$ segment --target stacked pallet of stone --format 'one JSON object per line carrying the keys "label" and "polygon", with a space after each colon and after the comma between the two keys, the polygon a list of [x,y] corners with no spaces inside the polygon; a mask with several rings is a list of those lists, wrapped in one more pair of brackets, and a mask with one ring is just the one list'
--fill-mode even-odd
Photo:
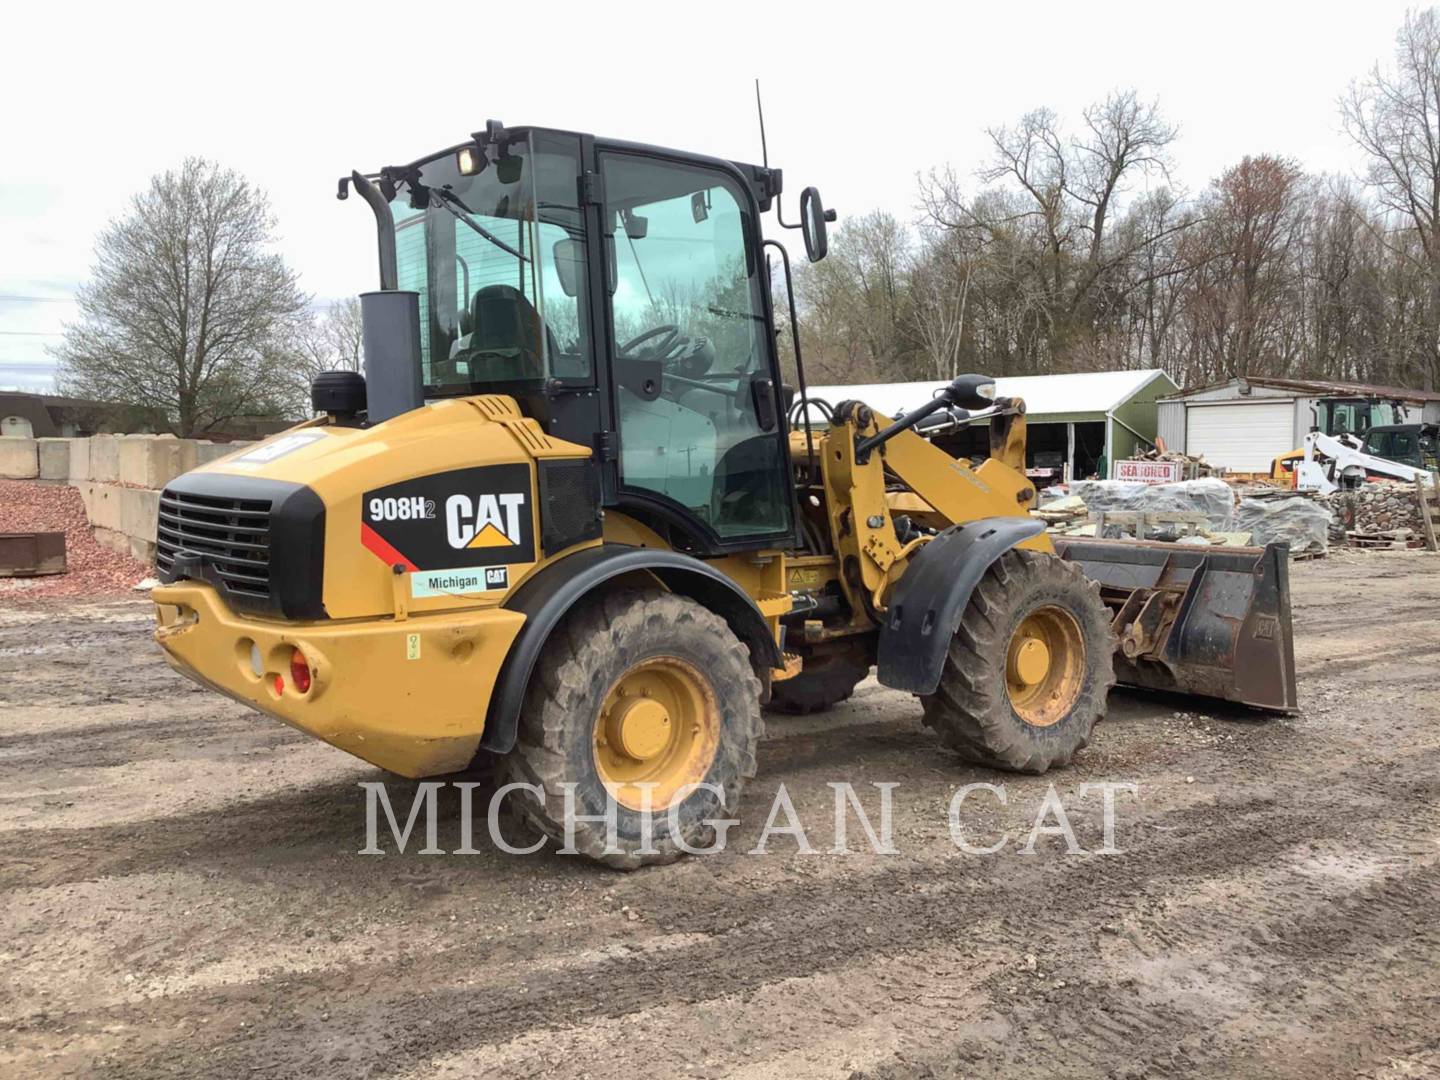
{"label": "stacked pallet of stone", "polygon": [[1319,497],[1330,506],[1348,541],[1356,546],[1405,546],[1412,543],[1419,547],[1425,532],[1416,486],[1410,483],[1378,481],[1363,484],[1353,490],[1343,490]]}

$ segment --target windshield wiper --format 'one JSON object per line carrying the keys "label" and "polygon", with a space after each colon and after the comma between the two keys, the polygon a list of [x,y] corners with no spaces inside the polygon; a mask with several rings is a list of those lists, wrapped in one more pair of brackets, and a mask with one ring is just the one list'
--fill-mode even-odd
{"label": "windshield wiper", "polygon": [[439,198],[442,206],[456,218],[484,238],[510,255],[524,262],[530,262],[529,258],[494,235],[481,225],[471,216],[471,212],[461,199],[449,190],[441,188],[427,188],[429,194]]}

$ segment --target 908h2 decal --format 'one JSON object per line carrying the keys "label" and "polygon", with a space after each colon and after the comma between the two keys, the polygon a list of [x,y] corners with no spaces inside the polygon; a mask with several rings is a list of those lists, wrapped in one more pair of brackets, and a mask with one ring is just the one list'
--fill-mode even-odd
{"label": "908h2 decal", "polygon": [[525,464],[506,464],[456,470],[415,478],[365,492],[362,501],[361,543],[389,566],[400,565],[408,572],[413,598],[508,589],[510,565],[535,561],[535,552],[530,467]]}

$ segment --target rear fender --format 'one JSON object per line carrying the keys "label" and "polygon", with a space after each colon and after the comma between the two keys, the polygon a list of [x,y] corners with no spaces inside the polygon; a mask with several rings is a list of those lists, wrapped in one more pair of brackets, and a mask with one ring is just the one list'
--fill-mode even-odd
{"label": "rear fender", "polygon": [[734,633],[749,647],[752,661],[758,673],[783,666],[783,658],[766,621],[753,601],[734,581],[701,560],[670,551],[605,543],[565,557],[527,578],[503,606],[527,617],[498,674],[480,746],[501,754],[513,748],[524,696],[536,663],[554,629],[576,604],[618,577],[639,571],[651,574],[672,592],[692,598],[724,618]]}
{"label": "rear fender", "polygon": [[975,588],[988,568],[1005,552],[1045,530],[1043,522],[1026,517],[992,517],[957,525],[942,532],[916,552],[891,594],[886,621],[881,627],[877,653],[877,678],[883,685],[917,694],[932,694],[937,688],[949,646]]}

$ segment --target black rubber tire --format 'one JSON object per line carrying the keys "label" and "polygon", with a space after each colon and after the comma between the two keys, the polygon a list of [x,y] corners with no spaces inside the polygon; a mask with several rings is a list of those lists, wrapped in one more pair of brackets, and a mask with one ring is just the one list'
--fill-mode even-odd
{"label": "black rubber tire", "polygon": [[[974,592],[951,644],[936,693],[921,696],[926,724],[935,729],[944,744],[968,760],[998,769],[1037,774],[1066,764],[1088,743],[1094,724],[1105,715],[1109,691],[1115,683],[1113,664],[1114,639],[1109,612],[1101,599],[1098,585],[1086,578],[1077,566],[1048,554],[1018,550],[1007,552],[987,570]],[[1007,648],[1017,627],[1030,611],[1047,606],[1062,607],[1075,618],[1086,648],[1081,688],[1069,713],[1049,726],[1031,725],[1014,711],[1006,687]]]}
{"label": "black rubber tire", "polygon": [[[747,650],[720,616],[691,599],[658,590],[611,592],[585,602],[567,616],[549,638],[526,693],[515,749],[501,760],[502,781],[536,784],[545,792],[543,800],[524,790],[513,790],[507,798],[522,817],[561,847],[564,839],[564,783],[575,783],[576,816],[602,816],[609,801],[594,760],[593,726],[609,689],[630,667],[655,656],[673,656],[686,661],[707,679],[715,696],[720,722],[717,752],[703,781],[721,789],[723,796],[701,788],[684,800],[677,812],[680,840],[702,850],[714,841],[714,829],[707,820],[732,818],[743,786],[756,772],[756,751],[763,729],[759,699],[761,689]],[[642,852],[641,814],[616,802],[618,852],[607,853],[605,823],[576,821],[573,843],[579,852],[612,868],[628,870],[649,864],[672,862],[683,854],[664,811],[653,814],[652,853]]]}
{"label": "black rubber tire", "polygon": [[772,683],[771,696],[766,708],[779,712],[800,715],[822,712],[849,698],[857,685],[867,677],[871,668],[869,656],[861,648],[847,648],[826,653],[820,653],[806,658],[801,672],[794,677]]}

